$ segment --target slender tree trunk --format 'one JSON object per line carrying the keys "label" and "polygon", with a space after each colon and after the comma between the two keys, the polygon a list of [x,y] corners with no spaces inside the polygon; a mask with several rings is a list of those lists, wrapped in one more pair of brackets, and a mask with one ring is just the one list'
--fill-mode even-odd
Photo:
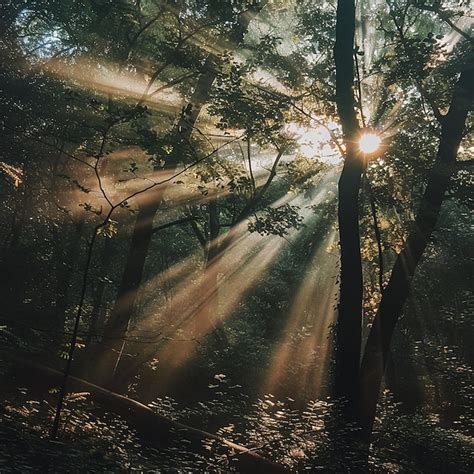
{"label": "slender tree trunk", "polygon": [[342,173],[339,182],[339,196],[338,215],[341,255],[340,294],[336,332],[335,377],[334,393],[337,398],[346,400],[345,413],[350,421],[356,412],[357,394],[361,339],[363,282],[360,249],[359,222],[359,192],[364,165],[361,154],[357,150],[356,143],[359,127],[354,106],[353,88],[354,76],[354,63],[353,56],[355,25],[355,2],[351,0],[339,0],[337,8],[336,39],[334,54],[336,69],[336,98],[337,108],[343,131],[346,149],[345,159]]}
{"label": "slender tree trunk", "polygon": [[360,423],[363,428],[365,437],[369,439],[372,430],[380,388],[393,334],[396,324],[400,317],[411,286],[411,282],[418,264],[436,226],[445,194],[455,167],[456,157],[463,133],[468,112],[473,109],[474,93],[474,69],[468,69],[462,73],[454,91],[449,111],[442,121],[441,136],[435,164],[429,175],[427,185],[421,201],[419,209],[404,246],[397,258],[388,284],[383,294],[381,302],[367,341],[362,362],[360,378]]}
{"label": "slender tree trunk", "polygon": [[105,333],[111,336],[119,336],[125,333],[128,326],[130,316],[136,303],[137,292],[141,283],[145,262],[152,235],[153,225],[154,219],[161,202],[163,191],[161,190],[150,199],[139,205],[138,209],[136,222],[134,227],[129,251],[125,267],[118,291],[116,302],[106,326]]}

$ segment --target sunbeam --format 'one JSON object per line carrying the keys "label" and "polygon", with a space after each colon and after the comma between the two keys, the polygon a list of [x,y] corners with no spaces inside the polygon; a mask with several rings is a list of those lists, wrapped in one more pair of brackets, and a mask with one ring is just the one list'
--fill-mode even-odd
{"label": "sunbeam", "polygon": [[169,113],[174,113],[180,109],[184,102],[180,94],[175,91],[173,87],[164,87],[166,84],[159,81],[155,81],[153,90],[160,91],[144,96],[148,88],[148,83],[144,77],[124,70],[119,71],[117,66],[105,64],[99,64],[93,60],[84,58],[76,60],[73,64],[58,60],[53,61],[48,64],[46,71],[53,75],[77,84],[82,87],[98,91],[102,93],[142,102],[153,109]]}
{"label": "sunbeam", "polygon": [[[280,397],[289,396],[300,400],[310,399],[321,394],[324,386],[329,349],[329,326],[334,320],[338,258],[334,250],[334,245],[337,240],[337,230],[331,229],[314,250],[311,260],[307,266],[303,280],[293,300],[285,327],[279,340],[275,345],[275,350],[260,391],[261,394],[271,393]],[[314,200],[315,205],[327,196],[327,181]],[[314,227],[318,226],[319,221],[313,219],[306,225]]]}
{"label": "sunbeam", "polygon": [[[151,347],[134,349],[132,344],[127,345],[127,351],[136,355],[132,361],[127,359],[123,376],[132,373],[143,364],[151,360],[160,361],[167,360],[159,365],[166,368],[171,377],[174,370],[183,365],[192,355],[197,344],[201,342],[207,334],[219,327],[225,319],[231,315],[247,292],[257,283],[280,250],[286,241],[278,236],[263,237],[257,234],[249,234],[247,228],[247,220],[236,225],[227,235],[220,236],[217,247],[225,246],[225,250],[205,268],[201,275],[192,272],[174,286],[172,300],[168,306],[157,312],[153,309],[154,304],[150,302],[151,307],[143,309],[144,316],[137,325],[141,333],[149,331],[156,333],[159,327],[162,332],[162,343]],[[276,206],[291,202],[303,202],[303,197],[288,194],[271,205]],[[221,298],[218,294],[226,294],[225,298]]]}

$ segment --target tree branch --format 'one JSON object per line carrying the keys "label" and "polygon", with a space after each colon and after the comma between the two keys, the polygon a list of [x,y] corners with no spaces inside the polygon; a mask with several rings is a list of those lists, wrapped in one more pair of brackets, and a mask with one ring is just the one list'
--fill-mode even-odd
{"label": "tree branch", "polygon": [[176,220],[162,225],[154,228],[152,230],[152,234],[156,233],[167,228],[196,220],[196,217],[192,216],[187,216]]}

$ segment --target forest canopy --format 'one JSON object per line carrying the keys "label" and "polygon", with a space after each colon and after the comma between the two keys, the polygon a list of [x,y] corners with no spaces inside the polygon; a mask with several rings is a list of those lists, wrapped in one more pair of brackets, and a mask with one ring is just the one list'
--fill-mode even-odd
{"label": "forest canopy", "polygon": [[3,0],[0,6],[0,207],[1,345],[0,472],[473,472],[473,217],[474,12],[469,0],[177,0]]}

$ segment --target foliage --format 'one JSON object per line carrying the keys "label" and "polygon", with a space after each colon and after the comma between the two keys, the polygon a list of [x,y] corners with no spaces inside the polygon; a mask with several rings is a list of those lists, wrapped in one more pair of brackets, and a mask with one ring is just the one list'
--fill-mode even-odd
{"label": "foliage", "polygon": [[[143,401],[158,414],[223,436],[299,472],[344,472],[361,460],[344,439],[358,431],[350,424],[334,435],[344,421],[343,409],[327,395],[332,381],[330,332],[337,289],[336,187],[344,145],[335,105],[335,2],[180,0],[176,1],[88,0],[75,1],[7,0],[0,7],[0,113],[1,268],[0,342],[5,360],[27,357],[63,370],[81,301],[73,371]],[[364,337],[369,331],[383,294],[379,285],[380,257],[383,261],[382,287],[387,285],[392,265],[404,244],[436,158],[441,128],[439,115],[446,112],[459,73],[472,65],[472,39],[467,28],[468,2],[404,0],[358,2],[354,55],[357,59],[355,93],[359,118],[383,137],[381,153],[368,162],[359,199],[364,286]],[[369,469],[374,472],[472,472],[472,308],[472,120],[471,113],[438,225],[417,269],[410,296],[394,337],[369,458]],[[105,405],[93,404],[85,392],[66,397],[59,442],[48,440],[59,387],[47,394],[16,387],[15,364],[1,364],[0,375],[5,387],[0,422],[0,472],[232,471],[237,454],[212,441],[199,451],[182,439],[154,451]],[[118,336],[106,329],[126,278],[139,288],[123,334]],[[141,260],[145,262],[137,277],[124,274],[125,262]],[[271,395],[261,388],[276,365],[279,378]],[[118,366],[99,371],[107,353],[120,354]],[[198,85],[211,77],[201,104],[193,103]],[[150,202],[159,204],[157,213],[139,221]],[[170,361],[169,368],[161,357],[168,344],[174,344]],[[301,389],[303,374],[313,383]],[[374,207],[381,241],[374,230]],[[191,123],[191,138],[181,132]],[[283,348],[290,356],[277,359]],[[187,321],[193,331],[184,335]]]}

